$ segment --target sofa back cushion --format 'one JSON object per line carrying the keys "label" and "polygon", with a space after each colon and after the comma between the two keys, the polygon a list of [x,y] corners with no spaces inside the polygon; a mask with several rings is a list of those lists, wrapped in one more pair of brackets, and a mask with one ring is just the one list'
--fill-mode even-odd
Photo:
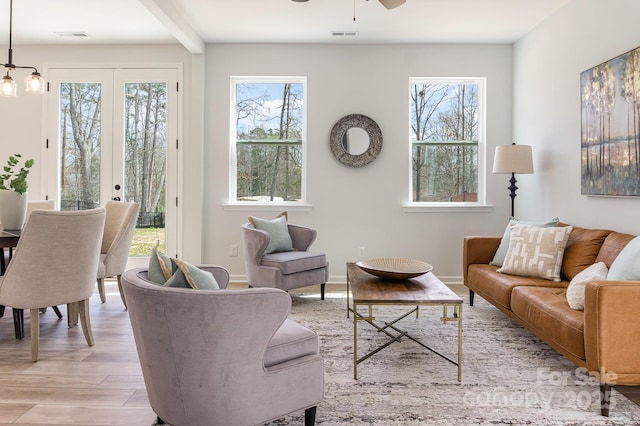
{"label": "sofa back cushion", "polygon": [[593,229],[588,229],[574,226],[569,236],[569,240],[565,249],[561,272],[563,278],[568,281],[572,280],[575,276],[583,270],[596,262],[596,259],[607,236],[613,232],[611,230]]}
{"label": "sofa back cushion", "polygon": [[599,262],[604,262],[609,269],[612,263],[621,251],[635,236],[628,234],[616,232],[611,232],[606,238],[602,246],[594,263]]}

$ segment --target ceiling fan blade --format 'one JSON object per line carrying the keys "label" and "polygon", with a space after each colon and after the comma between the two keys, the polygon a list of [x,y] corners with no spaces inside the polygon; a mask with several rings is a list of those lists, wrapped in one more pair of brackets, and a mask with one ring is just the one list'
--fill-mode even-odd
{"label": "ceiling fan blade", "polygon": [[406,2],[406,0],[379,0],[379,1],[382,5],[388,9],[392,9],[397,7],[400,6]]}

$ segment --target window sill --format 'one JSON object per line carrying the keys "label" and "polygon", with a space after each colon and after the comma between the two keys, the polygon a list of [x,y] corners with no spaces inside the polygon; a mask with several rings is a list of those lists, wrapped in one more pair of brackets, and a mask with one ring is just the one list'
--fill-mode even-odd
{"label": "window sill", "polygon": [[310,204],[292,203],[232,203],[222,204],[223,211],[267,211],[280,212],[284,210],[291,211],[312,211],[314,206]]}
{"label": "window sill", "polygon": [[402,211],[405,213],[490,213],[493,209],[493,205],[487,205],[458,203],[436,204],[425,203],[421,204],[415,203],[413,204],[407,204],[402,206]]}

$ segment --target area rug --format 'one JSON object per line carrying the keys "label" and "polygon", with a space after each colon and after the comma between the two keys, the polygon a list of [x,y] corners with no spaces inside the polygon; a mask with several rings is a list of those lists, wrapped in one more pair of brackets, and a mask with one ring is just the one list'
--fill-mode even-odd
{"label": "area rug", "polygon": [[[317,332],[320,338],[320,350],[325,362],[325,397],[317,412],[316,425],[354,424],[364,425],[640,425],[640,407],[614,390],[610,418],[599,415],[599,391],[597,383],[574,365],[498,310],[477,296],[474,308],[469,306],[466,297],[463,312],[463,370],[461,383],[457,379],[457,367],[407,339],[393,344],[358,365],[358,380],[353,379],[353,324],[346,314],[345,293],[329,293],[323,302],[316,294],[292,294],[291,318]],[[442,308],[422,307],[418,319],[413,314],[399,322],[400,326],[442,354],[456,360],[457,340],[457,327],[455,323],[443,324],[439,319],[442,315]],[[385,337],[363,322],[359,322],[358,355],[384,341]],[[388,321],[398,316],[403,308],[386,306],[373,309],[377,321]],[[273,422],[269,425],[303,424],[303,412]]]}

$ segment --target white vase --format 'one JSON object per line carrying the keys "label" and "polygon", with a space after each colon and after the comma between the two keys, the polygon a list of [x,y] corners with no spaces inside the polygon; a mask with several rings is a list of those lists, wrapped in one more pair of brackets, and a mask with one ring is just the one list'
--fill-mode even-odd
{"label": "white vase", "polygon": [[12,190],[0,190],[0,221],[4,229],[9,230],[17,230],[22,229],[25,219],[27,200],[27,193],[21,194]]}

